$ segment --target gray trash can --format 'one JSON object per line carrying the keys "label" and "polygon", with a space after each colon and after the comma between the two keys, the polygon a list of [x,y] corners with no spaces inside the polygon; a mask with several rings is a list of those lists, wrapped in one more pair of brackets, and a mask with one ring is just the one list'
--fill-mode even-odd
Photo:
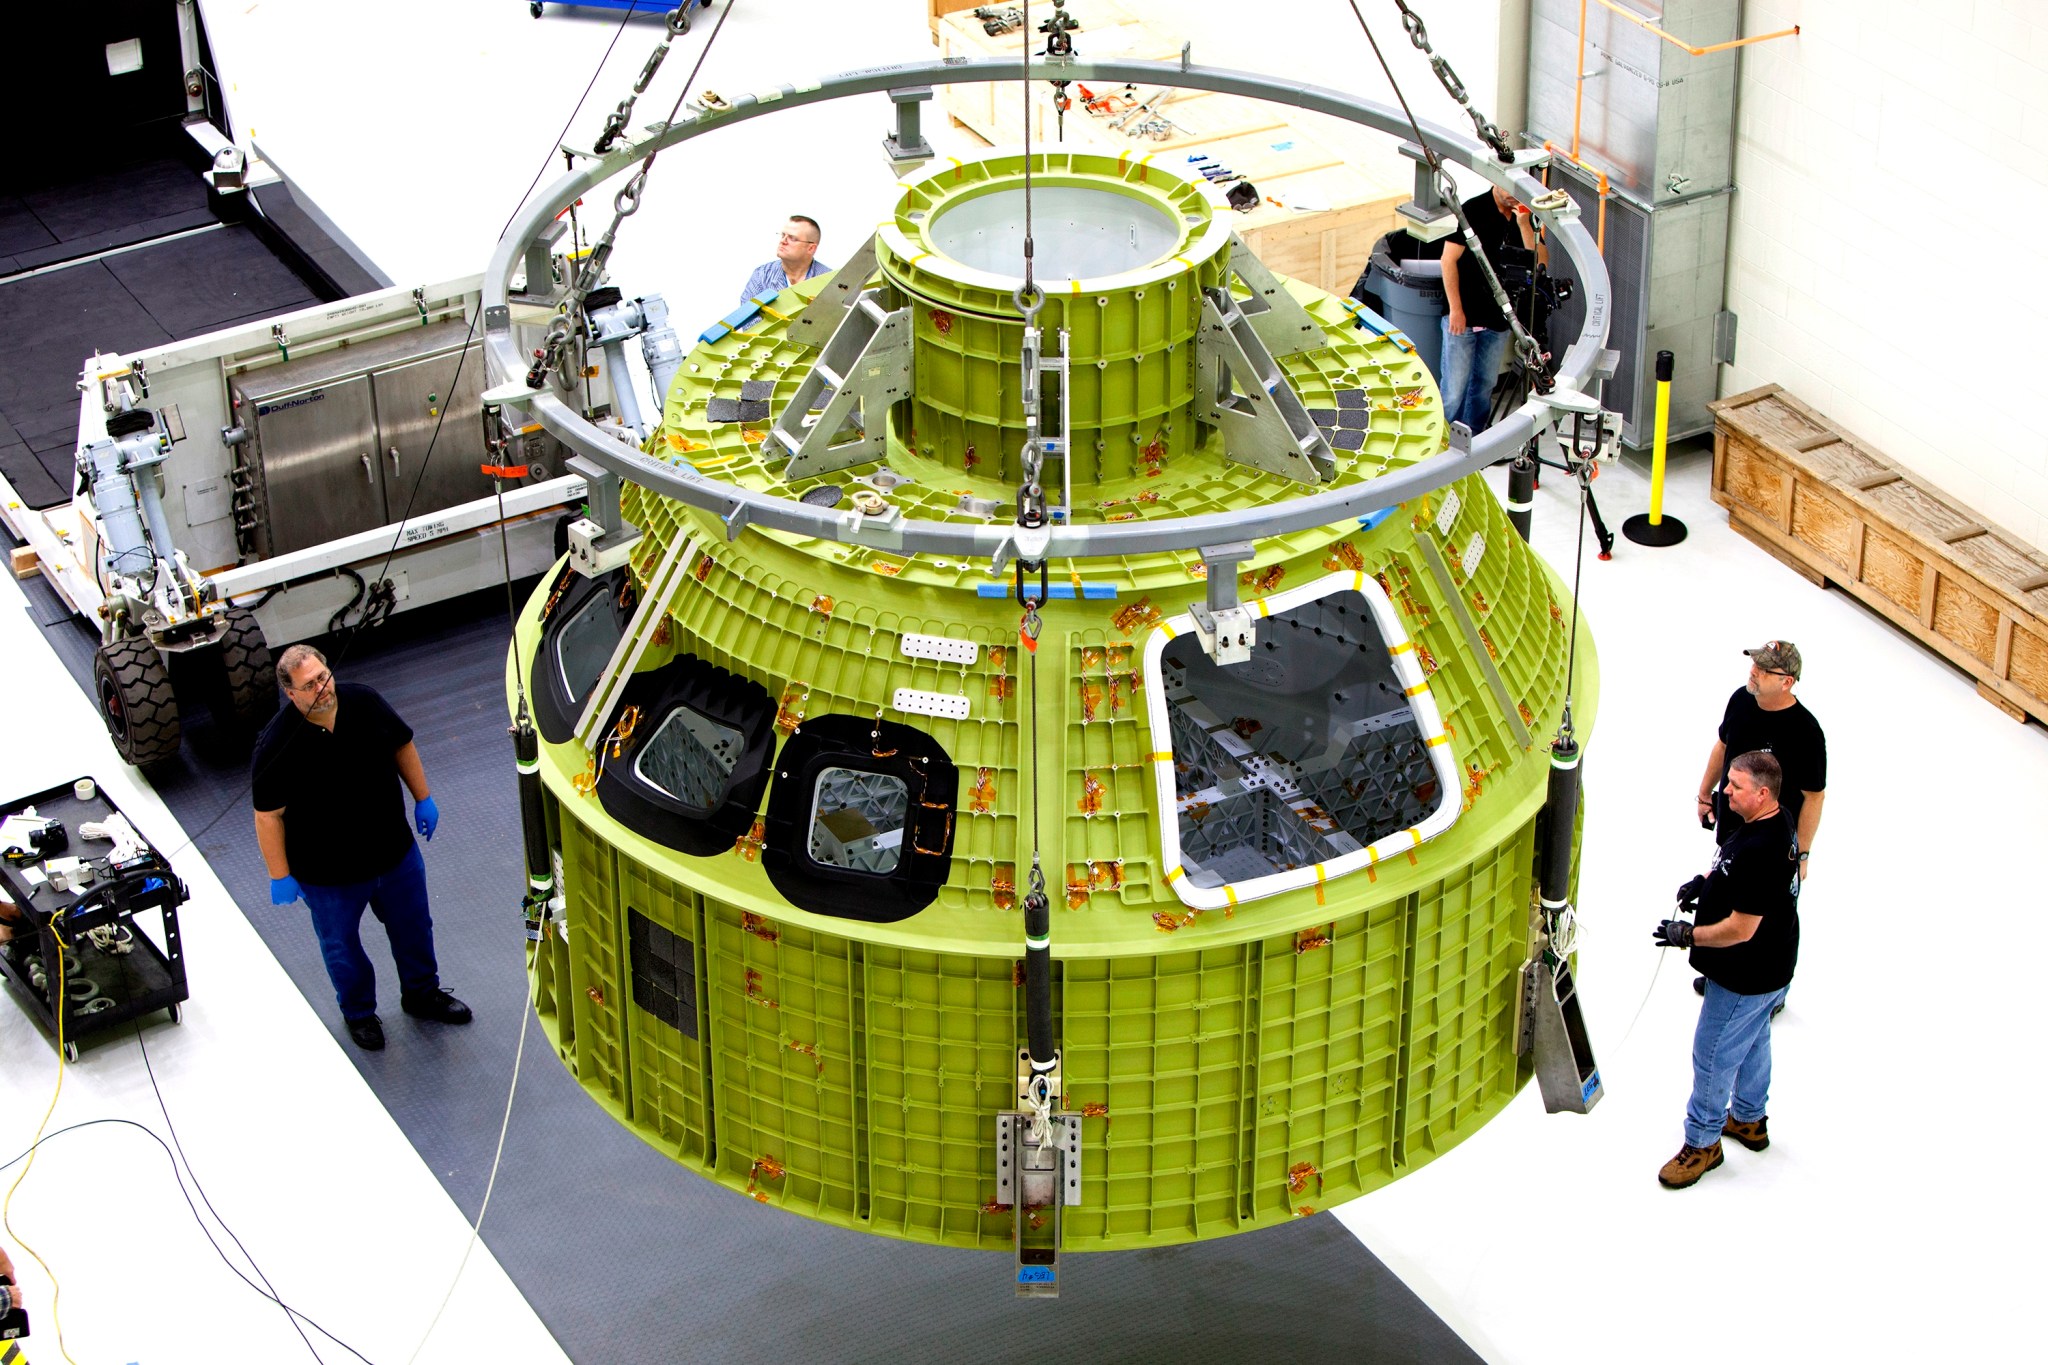
{"label": "gray trash can", "polygon": [[1401,331],[1415,347],[1433,377],[1441,381],[1441,319],[1447,314],[1440,259],[1411,259],[1398,262],[1388,253],[1384,239],[1374,250],[1361,289],[1379,297],[1385,318]]}

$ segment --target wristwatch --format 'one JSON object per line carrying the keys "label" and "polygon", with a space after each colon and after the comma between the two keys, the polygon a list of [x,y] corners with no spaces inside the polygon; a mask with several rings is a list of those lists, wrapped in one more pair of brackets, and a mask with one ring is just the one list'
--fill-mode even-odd
{"label": "wristwatch", "polygon": [[1810,854],[1806,851],[1800,851],[1797,855],[1797,861],[1804,862],[1808,860]]}

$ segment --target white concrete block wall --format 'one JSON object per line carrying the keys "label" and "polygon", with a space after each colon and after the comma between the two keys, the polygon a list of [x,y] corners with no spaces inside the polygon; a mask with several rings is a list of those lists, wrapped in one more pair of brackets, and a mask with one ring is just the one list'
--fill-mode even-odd
{"label": "white concrete block wall", "polygon": [[2048,285],[2048,4],[2033,0],[1750,0],[1744,30],[1756,34],[1799,24],[1803,34],[1747,49],[1741,83],[1728,299],[1740,322],[1736,365],[1723,368],[1723,394],[1775,381],[1973,510],[2038,547],[2048,548],[2048,426],[2041,418],[2044,285]]}

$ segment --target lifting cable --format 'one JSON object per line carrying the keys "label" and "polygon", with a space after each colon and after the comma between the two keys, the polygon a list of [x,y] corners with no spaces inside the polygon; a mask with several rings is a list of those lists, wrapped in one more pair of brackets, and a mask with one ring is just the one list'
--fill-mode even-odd
{"label": "lifting cable", "polygon": [[[1508,322],[1514,338],[1517,359],[1539,394],[1549,394],[1555,383],[1545,371],[1541,349],[1521,321],[1467,217],[1441,158],[1424,134],[1356,1],[1347,0],[1391,86],[1425,159],[1435,177],[1437,191],[1457,221],[1464,247],[1476,257],[1496,305]],[[1513,156],[1500,129],[1472,106],[1464,87],[1446,61],[1433,51],[1420,17],[1402,0],[1395,0],[1412,43],[1427,55],[1445,89],[1469,114],[1480,134],[1503,165],[1513,166]]]}
{"label": "lifting cable", "polygon": [[[1022,0],[1021,90],[1024,103],[1024,215],[1023,280],[1012,297],[1025,323],[1020,354],[1025,432],[1020,452],[1021,478],[1016,501],[1017,555],[1015,567],[1016,592],[1023,610],[1019,633],[1028,668],[1026,748],[1030,751],[1031,857],[1024,906],[1027,1049],[1032,1077],[1031,1096],[1042,1140],[1050,1112],[1051,1092],[1045,1082],[1058,1063],[1052,1029],[1049,901],[1042,862],[1038,738],[1038,642],[1042,625],[1039,610],[1049,596],[1044,538],[1048,515],[1042,477],[1043,450],[1040,431],[1041,382],[1037,317],[1045,301],[1045,291],[1035,282],[1033,222],[1029,0]],[[1035,591],[1027,585],[1030,569],[1039,577]]]}

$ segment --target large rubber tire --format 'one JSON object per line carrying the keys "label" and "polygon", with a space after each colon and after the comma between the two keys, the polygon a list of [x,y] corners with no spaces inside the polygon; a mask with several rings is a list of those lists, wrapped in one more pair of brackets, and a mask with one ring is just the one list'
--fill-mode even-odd
{"label": "large rubber tire", "polygon": [[182,738],[178,710],[169,674],[161,654],[148,640],[131,638],[110,643],[97,652],[94,662],[95,687],[102,718],[120,754],[129,763],[141,768],[176,755]]}
{"label": "large rubber tire", "polygon": [[230,608],[226,614],[225,627],[217,643],[229,716],[220,718],[251,729],[259,728],[274,712],[279,701],[271,653],[262,630],[251,612],[242,608]]}

